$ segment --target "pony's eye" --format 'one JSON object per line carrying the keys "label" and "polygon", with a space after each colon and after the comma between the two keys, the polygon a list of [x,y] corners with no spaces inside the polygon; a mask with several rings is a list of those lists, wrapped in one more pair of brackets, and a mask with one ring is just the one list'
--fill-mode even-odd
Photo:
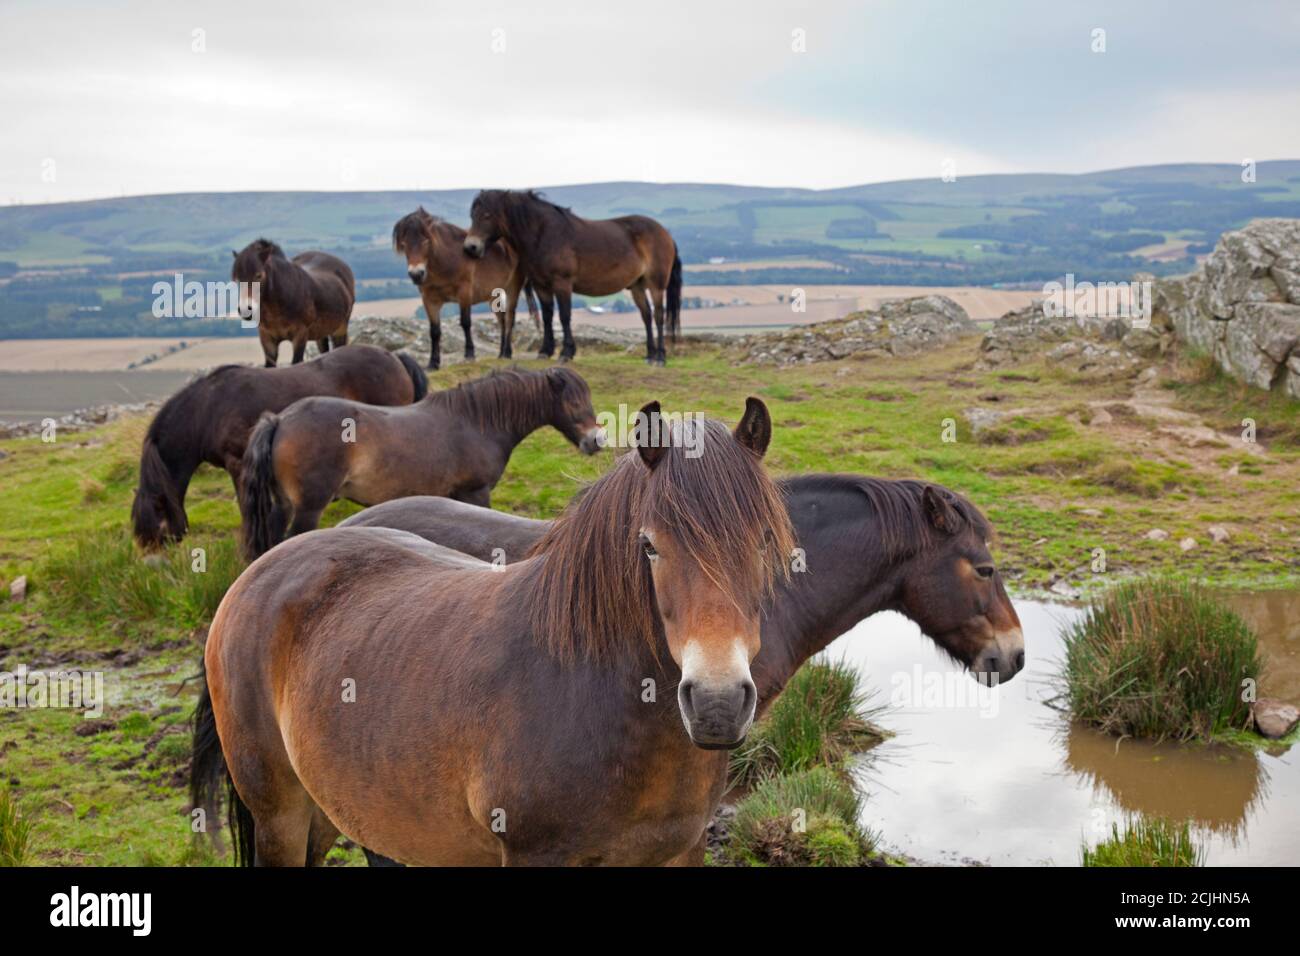
{"label": "pony's eye", "polygon": [[981,578],[989,579],[994,575],[995,569],[993,565],[982,565],[975,568]]}
{"label": "pony's eye", "polygon": [[653,544],[645,534],[639,535],[639,542],[643,551],[648,559],[652,561],[656,560],[659,556],[657,551]]}

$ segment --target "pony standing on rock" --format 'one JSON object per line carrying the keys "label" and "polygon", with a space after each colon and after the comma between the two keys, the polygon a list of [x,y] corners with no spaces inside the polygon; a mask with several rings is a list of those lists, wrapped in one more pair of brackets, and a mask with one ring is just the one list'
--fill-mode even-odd
{"label": "pony standing on rock", "polygon": [[321,352],[347,344],[347,327],[355,300],[355,281],[351,268],[339,258],[321,251],[304,252],[290,260],[278,245],[264,238],[256,240],[239,252],[233,252],[232,281],[256,285],[255,295],[246,298],[241,288],[240,315],[256,319],[267,368],[277,365],[279,343],[287,340],[293,343],[292,365],[302,363],[308,341],[316,341]]}
{"label": "pony standing on rock", "polygon": [[650,217],[634,215],[605,220],[587,220],[542,198],[534,191],[483,190],[471,204],[471,225],[464,243],[465,252],[478,260],[485,257],[496,242],[504,239],[517,254],[525,277],[536,289],[541,300],[544,326],[540,357],[551,358],[555,346],[552,321],[554,303],[558,301],[563,338],[560,360],[571,360],[577,352],[571,329],[571,302],[573,293],[603,297],[628,290],[639,310],[647,333],[647,364],[665,366],[664,326],[675,344],[680,326],[682,267],[676,245],[667,229]]}
{"label": "pony standing on rock", "polygon": [[525,291],[530,314],[540,326],[537,301],[530,287],[526,287],[514,253],[505,243],[496,243],[478,260],[464,253],[465,230],[430,214],[421,207],[396,222],[393,231],[394,249],[406,258],[409,278],[419,289],[429,323],[431,346],[428,368],[435,371],[440,365],[441,309],[446,302],[458,304],[464,339],[464,359],[473,360],[475,356],[471,325],[472,305],[490,301],[500,329],[499,358],[512,358],[512,337],[517,304],[521,289]]}

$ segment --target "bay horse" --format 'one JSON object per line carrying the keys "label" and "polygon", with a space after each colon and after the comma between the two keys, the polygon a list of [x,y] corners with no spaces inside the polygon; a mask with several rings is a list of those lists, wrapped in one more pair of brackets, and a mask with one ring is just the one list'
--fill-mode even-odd
{"label": "bay horse", "polygon": [[324,509],[337,496],[369,505],[412,494],[447,496],[486,506],[514,450],[530,433],[549,424],[585,454],[596,454],[603,441],[586,381],[569,368],[538,370],[501,369],[451,389],[431,393],[421,401],[399,409],[334,398],[310,398],[296,402],[281,413],[264,415],[253,430],[244,455],[239,497],[244,555],[251,560],[276,545],[283,538],[314,529]]}
{"label": "bay horse", "polygon": [[254,368],[237,365],[222,366],[188,384],[165,401],[150,423],[142,447],[138,483],[130,515],[136,542],[148,551],[184,537],[188,526],[184,503],[189,481],[203,462],[226,469],[238,489],[242,461],[249,435],[262,413],[280,411],[302,397],[327,395],[379,405],[404,405],[425,398],[428,378],[416,361],[404,353],[395,354],[378,347],[360,344],[343,347],[304,364],[280,368]]}
{"label": "bay horse", "polygon": [[[798,668],[857,623],[882,610],[893,610],[913,620],[944,652],[985,683],[1010,681],[1024,666],[1024,641],[1020,623],[989,549],[994,530],[969,500],[940,486],[915,480],[884,480],[855,475],[813,474],[779,480],[806,571],[779,580],[763,615],[760,648],[750,667],[757,691],[757,718],[766,712]],[[383,527],[401,530],[479,558],[517,561],[543,547],[552,522],[519,517],[444,499],[411,497],[369,508],[349,517],[339,527]],[[703,865],[703,832],[700,844],[683,862]],[[366,848],[371,865],[393,865],[391,861]]]}
{"label": "bay horse", "polygon": [[599,296],[629,291],[644,321],[647,341],[646,363],[665,365],[664,331],[666,322],[671,340],[675,343],[680,329],[682,266],[675,242],[666,228],[650,217],[633,215],[604,220],[587,220],[542,198],[536,191],[484,190],[475,197],[470,210],[471,224],[464,242],[465,251],[475,258],[483,258],[494,243],[504,239],[515,252],[525,277],[536,289],[542,302],[543,342],[538,356],[549,358],[554,354],[553,301],[558,302],[563,338],[561,360],[573,359],[577,350],[571,331],[572,294]]}
{"label": "bay horse", "polygon": [[524,291],[530,314],[539,325],[538,304],[530,286],[526,286],[512,250],[504,243],[496,243],[477,259],[466,256],[463,247],[466,231],[427,212],[422,207],[398,220],[393,229],[393,249],[406,258],[409,278],[419,289],[429,324],[431,347],[428,368],[433,371],[440,367],[441,309],[446,302],[458,304],[464,337],[464,359],[469,360],[476,358],[471,326],[472,305],[490,301],[500,329],[499,358],[508,359],[513,356],[512,340],[516,309],[520,292]]}
{"label": "bay horse", "polygon": [[535,557],[498,568],[406,533],[380,528],[329,529],[293,538],[253,563],[227,591],[214,617],[205,646],[205,685],[197,713],[192,780],[198,805],[210,805],[206,783],[225,774],[230,784],[238,857],[262,865],[319,864],[339,833],[404,863],[434,865],[662,864],[693,849],[720,795],[729,754],[748,732],[757,698],[748,665],[758,648],[760,608],[793,543],[785,506],[760,461],[772,434],[767,407],[752,397],[735,432],[713,419],[663,419],[657,401],[641,409],[634,445],[549,530]]}
{"label": "bay horse", "polygon": [[289,260],[279,245],[261,237],[238,252],[233,251],[232,280],[242,283],[256,283],[257,295],[245,298],[241,286],[240,315],[256,319],[266,367],[277,365],[279,343],[288,340],[293,344],[292,364],[302,363],[308,341],[316,341],[321,352],[347,344],[347,329],[355,299],[355,281],[351,268],[339,258],[321,251],[306,251]]}

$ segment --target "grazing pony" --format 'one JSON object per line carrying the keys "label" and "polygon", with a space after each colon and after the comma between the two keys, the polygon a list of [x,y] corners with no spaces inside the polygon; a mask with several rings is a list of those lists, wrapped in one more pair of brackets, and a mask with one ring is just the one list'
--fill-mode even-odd
{"label": "grazing pony", "polygon": [[[897,611],[915,622],[939,647],[983,682],[1008,682],[1024,667],[1024,641],[1020,622],[989,551],[993,531],[986,519],[967,499],[937,485],[911,480],[891,481],[854,475],[812,474],[777,482],[786,502],[805,571],[779,581],[763,616],[760,648],[750,667],[757,691],[757,716],[762,716],[801,665],[859,622],[882,610]],[[479,557],[516,561],[545,547],[552,522],[524,518],[442,499],[407,497],[370,508],[348,518],[341,526],[385,527],[412,532],[428,540]],[[692,855],[681,862],[703,863],[703,839]],[[366,848],[372,866],[393,863]]]}
{"label": "grazing pony", "polygon": [[250,437],[244,457],[240,495],[244,554],[251,560],[276,545],[286,534],[295,535],[315,528],[324,509],[337,496],[369,505],[413,494],[448,496],[486,506],[515,448],[533,431],[550,424],[585,454],[595,454],[603,443],[586,381],[569,368],[554,368],[540,371],[503,369],[444,391],[432,393],[422,401],[401,410],[334,398],[313,398],[297,402],[278,415],[264,415]]}
{"label": "grazing pony", "polygon": [[239,859],[265,865],[319,864],[340,834],[404,863],[433,865],[662,864],[693,851],[721,794],[730,749],[745,739],[757,700],[748,665],[759,648],[760,609],[793,544],[786,510],[760,459],[772,434],[768,409],[752,397],[734,434],[716,420],[667,421],[654,402],[642,409],[633,452],[623,456],[552,526],[534,558],[497,568],[406,533],[376,528],[330,529],[292,539],[252,564],[227,591],[212,621],[205,652],[205,686],[196,715],[192,787],[197,806],[212,806],[212,786],[227,776]]}
{"label": "grazing pony", "polygon": [[289,260],[278,245],[266,239],[257,239],[239,252],[233,252],[232,280],[242,283],[256,283],[256,293],[246,298],[241,285],[240,315],[256,319],[267,368],[277,365],[279,343],[286,340],[292,341],[294,365],[302,362],[308,341],[315,340],[321,353],[329,351],[331,343],[336,347],[347,344],[347,327],[355,300],[355,281],[351,268],[339,258],[320,251],[307,251]]}
{"label": "grazing pony", "polygon": [[530,287],[526,287],[513,253],[505,243],[497,243],[479,259],[469,258],[463,250],[466,231],[419,208],[396,222],[393,231],[394,249],[406,258],[409,277],[419,289],[429,323],[431,346],[428,368],[435,371],[440,365],[441,309],[446,302],[458,303],[464,338],[464,358],[471,361],[475,356],[471,325],[471,309],[474,304],[489,301],[500,327],[500,358],[511,359],[514,319],[521,288],[525,291],[530,315],[540,324],[536,299]]}
{"label": "grazing pony", "polygon": [[[523,276],[536,288],[541,298],[544,328],[540,357],[554,355],[553,300],[558,300],[563,338],[561,360],[573,359],[576,349],[571,330],[571,301],[573,293],[600,296],[629,290],[647,329],[647,364],[665,365],[664,330],[666,321],[674,344],[680,328],[682,265],[670,233],[654,219],[636,214],[607,220],[587,220],[542,198],[534,191],[483,190],[471,204],[471,225],[463,244],[467,254],[482,259],[497,240],[507,241],[518,257]],[[652,301],[657,338],[652,327]]]}
{"label": "grazing pony", "polygon": [[182,538],[188,529],[183,500],[193,473],[204,462],[226,469],[237,487],[248,436],[262,413],[279,411],[303,397],[329,395],[379,405],[404,405],[421,399],[427,394],[427,378],[417,362],[409,356],[366,345],[352,345],[335,350],[308,363],[277,369],[225,365],[189,383],[165,402],[150,423],[142,447],[138,485],[131,510],[134,539],[148,551]]}

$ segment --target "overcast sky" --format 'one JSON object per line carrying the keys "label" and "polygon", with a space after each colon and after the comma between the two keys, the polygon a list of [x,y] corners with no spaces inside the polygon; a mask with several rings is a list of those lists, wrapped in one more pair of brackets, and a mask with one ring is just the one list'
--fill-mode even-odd
{"label": "overcast sky", "polygon": [[[1300,4],[1291,0],[1073,2],[1069,0],[866,0],[859,2],[736,0],[366,2],[72,2],[68,0],[0,0],[0,202],[41,202],[147,193],[214,190],[342,190],[550,185],[626,179],[820,187],[940,175],[947,159],[959,175],[1031,171],[1075,172],[1148,163],[1300,158]],[[1105,52],[1093,52],[1097,29],[1104,30]]]}

